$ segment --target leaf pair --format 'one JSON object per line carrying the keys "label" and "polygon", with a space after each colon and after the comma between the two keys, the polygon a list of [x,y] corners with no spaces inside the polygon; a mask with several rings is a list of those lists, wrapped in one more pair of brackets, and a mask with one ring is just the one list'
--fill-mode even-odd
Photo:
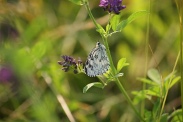
{"label": "leaf pair", "polygon": [[[149,12],[145,10],[141,10],[141,11],[136,12],[132,14],[125,20],[122,20],[121,22],[121,15],[113,15],[111,19],[110,18],[110,22],[106,25],[106,30],[102,29],[104,28],[98,24],[97,31],[102,34],[107,36],[110,36],[115,33],[120,32],[129,24],[136,19],[140,17],[149,13]],[[113,32],[111,33],[109,33],[111,29],[111,27]],[[105,35],[107,34],[109,34],[109,35]]]}
{"label": "leaf pair", "polygon": [[122,20],[121,22],[120,18],[121,20],[121,15],[116,15],[112,16],[112,17],[109,24],[106,26],[106,30],[108,30],[109,31],[111,27],[114,32],[110,34],[110,35],[114,33],[122,31],[126,26],[136,19],[144,15],[148,14],[149,13],[145,10],[141,10],[141,11],[136,12],[130,15],[126,20]]}

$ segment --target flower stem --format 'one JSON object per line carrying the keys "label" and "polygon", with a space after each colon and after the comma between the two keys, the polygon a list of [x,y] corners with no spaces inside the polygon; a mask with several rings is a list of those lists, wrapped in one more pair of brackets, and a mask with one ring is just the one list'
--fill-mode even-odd
{"label": "flower stem", "polygon": [[[183,0],[177,0],[175,1],[177,6],[179,16],[180,28],[180,75],[181,79],[180,80],[181,94],[181,100],[182,106],[183,104],[183,67],[182,69],[183,65],[183,46],[182,48],[183,40],[183,5],[182,7],[183,3]],[[183,111],[182,113],[182,121],[183,119]],[[182,107],[182,112],[183,110],[183,106]]]}
{"label": "flower stem", "polygon": [[[144,77],[146,77],[147,70],[148,64],[148,55],[149,51],[148,53],[149,38],[149,27],[150,23],[149,25],[150,21],[150,15],[149,13],[147,16],[147,24],[146,33],[145,48],[145,64],[144,73]],[[145,105],[145,101],[144,99],[141,103],[140,108],[140,112],[141,116],[144,116]],[[150,14],[151,13],[151,0],[149,0],[148,10]],[[144,81],[142,86],[143,92],[145,91],[146,87],[146,83]],[[144,94],[146,93],[142,93]]]}
{"label": "flower stem", "polygon": [[[134,111],[136,115],[137,115],[140,120],[144,122],[144,120],[140,115],[138,111],[137,111],[130,98],[123,86],[117,77],[116,76],[115,81],[116,83],[122,93],[129,104]],[[103,40],[104,42],[104,46],[105,44],[107,54],[109,58],[110,64],[110,66],[112,70],[112,74],[114,77],[117,73],[117,72],[114,66],[110,52],[109,47],[107,42],[107,38],[106,38],[102,35]]]}
{"label": "flower stem", "polygon": [[[180,67],[181,81],[181,100],[182,106],[183,104],[183,46],[182,48],[183,40],[183,9],[182,4],[183,6],[183,0],[179,0],[178,2],[178,6],[177,6],[179,11],[179,15],[180,25]],[[182,120],[183,118],[183,111],[182,113]],[[182,107],[182,112],[183,110],[183,106]]]}
{"label": "flower stem", "polygon": [[99,29],[98,25],[93,16],[89,7],[89,3],[88,0],[84,1],[86,0],[83,0],[83,2],[85,6],[85,7],[87,10],[90,17],[95,25],[96,29]]}

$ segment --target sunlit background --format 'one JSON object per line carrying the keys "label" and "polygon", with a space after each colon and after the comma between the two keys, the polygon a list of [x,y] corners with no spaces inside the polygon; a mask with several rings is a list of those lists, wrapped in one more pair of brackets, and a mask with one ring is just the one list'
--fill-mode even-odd
{"label": "sunlit background", "polygon": [[[26,121],[43,122],[69,122],[72,117],[79,122],[134,122],[138,120],[134,113],[126,101],[116,85],[112,82],[107,85],[104,89],[94,88],[90,89],[87,93],[83,94],[83,87],[89,83],[94,82],[99,82],[98,78],[91,78],[84,74],[74,74],[70,72],[65,73],[58,64],[57,61],[62,60],[61,55],[69,55],[76,58],[80,57],[84,63],[88,54],[98,41],[102,42],[101,38],[94,25],[90,19],[84,6],[78,6],[67,0],[0,0],[0,120],[8,122],[22,122]],[[123,3],[127,8],[121,11],[124,20],[133,13],[140,10],[150,10],[149,30],[147,30],[147,15],[140,17],[127,26],[122,32],[114,35],[109,38],[109,45],[113,60],[115,65],[120,58],[125,57],[130,65],[123,69],[124,76],[120,78],[121,81],[131,98],[133,98],[132,91],[142,89],[142,83],[136,79],[146,75],[145,65],[146,63],[145,41],[149,32],[149,43],[150,45],[148,55],[148,68],[158,68],[163,77],[171,73],[179,50],[179,25],[177,8],[175,2],[170,0],[151,0],[151,4],[146,0],[123,0]],[[179,83],[170,90],[165,108],[166,112],[171,112],[175,108],[180,107],[180,92]],[[99,0],[89,0],[92,12],[97,21],[104,27],[108,22],[109,14],[98,7]],[[147,100],[147,107],[150,111],[153,104]],[[68,113],[64,107],[68,106]],[[169,103],[173,104],[174,106],[170,107]],[[69,118],[67,115],[71,112]]]}

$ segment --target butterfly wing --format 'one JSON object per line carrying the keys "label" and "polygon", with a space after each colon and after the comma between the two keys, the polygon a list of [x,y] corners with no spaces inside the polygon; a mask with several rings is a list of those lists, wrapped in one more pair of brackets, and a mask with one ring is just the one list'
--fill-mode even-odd
{"label": "butterfly wing", "polygon": [[104,45],[103,45],[98,42],[97,41],[96,47],[92,50],[88,56],[87,61],[86,61],[84,69],[86,74],[91,77],[93,77],[97,75],[100,75],[104,73],[109,69],[110,65],[109,60],[106,53],[106,49]]}

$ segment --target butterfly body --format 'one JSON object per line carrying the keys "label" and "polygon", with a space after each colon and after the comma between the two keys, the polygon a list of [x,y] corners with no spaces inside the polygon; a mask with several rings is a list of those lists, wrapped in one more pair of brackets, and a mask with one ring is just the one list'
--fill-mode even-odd
{"label": "butterfly body", "polygon": [[96,46],[89,54],[85,64],[84,70],[87,75],[91,77],[94,77],[98,75],[102,75],[103,73],[107,72],[108,68],[109,70],[110,65],[109,60],[106,53],[106,49],[104,45],[99,42],[97,42]]}

